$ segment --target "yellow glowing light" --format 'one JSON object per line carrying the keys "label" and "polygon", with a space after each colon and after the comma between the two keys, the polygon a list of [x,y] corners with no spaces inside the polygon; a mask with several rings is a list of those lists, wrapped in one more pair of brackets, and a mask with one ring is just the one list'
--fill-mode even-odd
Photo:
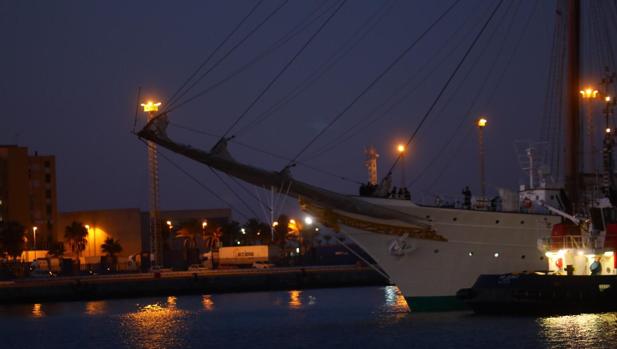
{"label": "yellow glowing light", "polygon": [[606,257],[612,257],[614,254],[614,252],[612,251],[607,251],[602,254]]}
{"label": "yellow glowing light", "polygon": [[275,220],[272,224],[273,228],[274,227],[278,226],[278,222],[276,221]]}
{"label": "yellow glowing light", "polygon": [[585,89],[580,91],[580,95],[581,94],[583,98],[588,99],[592,98],[596,98],[598,94],[598,91],[590,87],[588,87]]}
{"label": "yellow glowing light", "polygon": [[478,127],[482,128],[486,126],[488,121],[487,120],[486,118],[482,117],[478,119],[477,124]]}
{"label": "yellow glowing light", "polygon": [[553,252],[549,251],[548,250],[545,254],[546,257],[550,258],[554,256],[555,254]]}
{"label": "yellow glowing light", "polygon": [[577,253],[578,256],[583,256],[584,255],[584,251],[582,250],[578,250]]}
{"label": "yellow glowing light", "polygon": [[86,225],[83,226],[88,230],[90,229],[90,227],[87,223]]}
{"label": "yellow glowing light", "polygon": [[141,104],[142,108],[143,106],[144,112],[154,112],[158,111],[159,107],[162,104],[159,102],[155,103],[151,101],[147,101],[144,105],[144,103]]}
{"label": "yellow glowing light", "polygon": [[606,102],[611,102],[612,99],[611,96],[606,96],[605,99]]}
{"label": "yellow glowing light", "polygon": [[400,144],[397,147],[397,151],[400,153],[406,152],[404,151],[406,150],[405,145],[401,144]]}
{"label": "yellow glowing light", "polygon": [[605,131],[607,133],[611,133],[611,131],[612,131],[610,127],[608,128],[606,128]]}
{"label": "yellow glowing light", "polygon": [[206,227],[207,227],[208,224],[207,221],[204,220],[202,223],[202,229]]}
{"label": "yellow glowing light", "polygon": [[167,220],[166,223],[169,227],[170,226],[172,225],[172,222],[169,220]]}

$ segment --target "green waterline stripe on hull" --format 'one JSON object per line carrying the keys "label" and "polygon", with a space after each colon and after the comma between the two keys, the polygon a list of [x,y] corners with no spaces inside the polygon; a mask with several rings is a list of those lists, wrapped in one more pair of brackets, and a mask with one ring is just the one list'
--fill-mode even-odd
{"label": "green waterline stripe on hull", "polygon": [[405,297],[406,300],[409,307],[412,312],[431,312],[450,311],[471,310],[471,308],[455,296],[436,296],[432,297]]}

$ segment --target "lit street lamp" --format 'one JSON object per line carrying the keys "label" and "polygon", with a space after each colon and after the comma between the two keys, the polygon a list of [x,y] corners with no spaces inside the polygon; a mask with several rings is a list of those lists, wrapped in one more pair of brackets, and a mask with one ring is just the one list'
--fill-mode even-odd
{"label": "lit street lamp", "polygon": [[404,144],[398,144],[396,149],[399,155],[398,155],[401,161],[401,188],[405,187],[405,182],[406,184],[405,177],[405,168],[404,157],[406,150],[406,148]]}
{"label": "lit street lamp", "polygon": [[37,226],[33,226],[33,242],[34,256],[34,260],[36,260],[36,252],[37,248],[36,241],[36,232],[38,228]]}
{"label": "lit street lamp", "polygon": [[477,120],[478,134],[479,149],[480,167],[480,181],[481,201],[483,205],[485,198],[485,162],[483,133],[486,126],[488,122],[485,117],[481,117]]}

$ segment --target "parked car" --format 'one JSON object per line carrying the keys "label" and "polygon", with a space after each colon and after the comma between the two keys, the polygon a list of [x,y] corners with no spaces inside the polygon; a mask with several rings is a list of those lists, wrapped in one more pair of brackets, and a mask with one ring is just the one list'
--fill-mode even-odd
{"label": "parked car", "polygon": [[265,261],[257,261],[252,263],[252,267],[254,268],[261,269],[266,269],[275,267],[276,266],[268,261],[264,262]]}

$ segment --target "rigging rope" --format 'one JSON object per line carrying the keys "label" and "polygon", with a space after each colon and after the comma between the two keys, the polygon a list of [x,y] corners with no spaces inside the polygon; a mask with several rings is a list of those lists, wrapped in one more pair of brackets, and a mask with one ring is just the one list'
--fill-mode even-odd
{"label": "rigging rope", "polygon": [[[275,153],[264,150],[246,143],[241,142],[236,139],[233,139],[228,142],[233,143],[251,150],[260,153],[270,156],[274,158],[286,161],[292,161],[289,157],[282,156]],[[333,177],[345,181],[356,184],[362,184],[361,181],[352,179],[347,177],[338,175],[333,173],[310,165],[304,162],[294,162],[299,165],[307,168],[319,173]],[[184,125],[176,123],[170,122],[169,125],[175,127],[199,134],[210,136],[219,139],[223,136],[200,130]]]}
{"label": "rigging rope", "polygon": [[[198,73],[205,67],[214,56],[230,39],[242,26],[248,19],[257,9],[263,2],[263,0],[259,0],[250,10],[234,28],[228,34],[218,45],[202,62],[172,95],[169,99],[164,105],[173,105],[177,96]],[[181,96],[177,98],[181,98]]]}
{"label": "rigging rope", "polygon": [[[158,152],[158,156],[159,155],[171,164],[178,170],[184,174],[191,179],[201,187],[207,191],[218,199],[226,204],[237,212],[246,219],[250,217],[247,215],[222,197],[203,183],[189,172],[183,168],[178,164],[172,160],[162,152]],[[146,141],[140,138],[138,139],[143,142],[148,148],[151,145]]]}
{"label": "rigging rope", "polygon": [[[405,146],[409,147],[409,146],[424,123],[428,118],[434,108],[441,97],[444,93],[456,74],[459,70],[485,30],[493,17],[502,4],[504,0],[500,0],[491,14],[488,18],[468,49],[465,53],[452,73],[439,93],[433,102],[408,140]],[[390,168],[387,176],[391,175],[392,171],[397,164],[401,158],[400,154],[395,160],[393,164]]]}
{"label": "rigging rope", "polygon": [[248,124],[242,127],[236,132],[236,136],[253,129],[280,110],[316,83],[354,49],[381,21],[393,6],[394,0],[386,1],[362,23],[343,45],[337,50],[318,67],[285,95],[258,116]]}
{"label": "rigging rope", "polygon": [[[463,27],[473,20],[473,17],[468,17],[466,21],[454,31],[450,37],[438,48],[434,55],[424,62],[424,64],[408,77],[406,81],[394,88],[392,93],[381,103],[377,105],[367,113],[358,118],[358,121],[330,142],[325,145],[308,156],[307,160],[315,159],[352,139],[362,130],[371,126],[381,119],[387,116],[392,117],[391,111],[405,101],[421,87],[433,74],[437,69],[441,67],[464,42],[461,40],[447,53],[443,57],[440,61],[436,61],[439,54],[455,39],[456,35],[461,34]],[[415,79],[418,72],[427,72],[412,88],[408,88]],[[404,90],[408,90],[397,99],[394,100]],[[428,68],[431,64],[437,62],[430,70]],[[379,113],[380,109],[388,105],[386,109]]]}
{"label": "rigging rope", "polygon": [[258,216],[256,212],[248,205],[244,199],[240,197],[238,193],[225,181],[223,180],[222,176],[218,173],[211,167],[208,167],[211,171],[228,189],[245,207],[246,208],[256,217]]}
{"label": "rigging rope", "polygon": [[[482,95],[495,69],[505,47],[513,27],[514,21],[517,16],[522,1],[519,1],[514,12],[506,26],[506,31],[500,42],[499,48],[480,86],[476,91],[466,111],[460,119],[458,124],[448,138],[446,143],[442,146],[436,156],[432,157],[429,163],[413,180],[408,183],[408,186],[413,186],[419,179],[423,177],[442,155],[452,142],[465,123],[467,123],[473,109]],[[456,94],[461,90],[468,78],[480,62],[483,54],[486,50],[480,50],[480,55],[476,58],[459,84],[449,98],[449,100],[453,99]],[[498,23],[502,23],[509,13],[514,2],[509,2],[508,6],[504,12]],[[488,46],[493,40],[498,32],[496,28],[490,35],[486,44]],[[502,82],[503,74],[497,81],[497,86],[490,90],[495,91]],[[446,106],[450,104],[448,100],[442,108],[442,112],[437,114],[442,114]],[[522,30],[521,37],[525,33]],[[507,71],[507,67],[501,71]]]}
{"label": "rigging rope", "polygon": [[178,104],[171,105],[159,114],[169,113],[190,102],[202,96],[201,92],[181,102],[180,99],[197,84],[203,79],[239,47],[254,34],[265,24],[289,2],[289,0],[284,0],[257,25],[250,31],[238,42],[233,46],[218,60],[195,81],[183,93],[178,96],[177,100]]}
{"label": "rigging rope", "polygon": [[412,50],[421,39],[425,37],[461,0],[455,0],[453,4],[434,21],[423,33],[394,59],[385,69],[340,112],[313,138],[301,149],[287,165],[287,167],[291,166],[309,147],[331,127],[349,110],[370,90],[395,66],[406,56],[408,52]]}
{"label": "rigging rope", "polygon": [[304,51],[310,44],[319,33],[321,32],[347,1],[348,0],[342,0],[337,7],[333,12],[320,26],[309,38],[300,49],[296,53],[275,76],[256,97],[249,105],[236,119],[228,128],[224,133],[222,137],[226,137],[231,130],[237,125],[239,121],[245,117],[248,113],[257,103],[269,90],[287,70]]}

